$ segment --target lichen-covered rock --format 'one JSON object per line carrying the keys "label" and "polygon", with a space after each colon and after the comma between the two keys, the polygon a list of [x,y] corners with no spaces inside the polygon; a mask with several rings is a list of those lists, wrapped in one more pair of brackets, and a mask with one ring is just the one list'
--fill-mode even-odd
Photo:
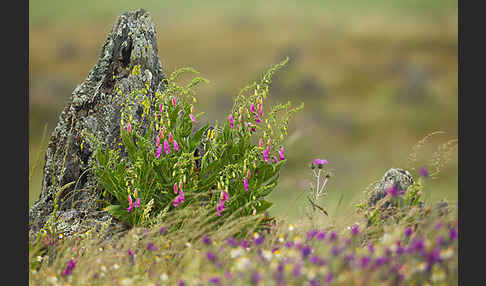
{"label": "lichen-covered rock", "polygon": [[[52,134],[46,152],[41,194],[29,212],[29,232],[35,236],[52,215],[54,208],[54,200],[59,192],[57,213],[58,229],[68,236],[75,232],[82,231],[89,221],[104,221],[110,218],[109,214],[101,210],[99,202],[101,190],[97,189],[96,179],[90,169],[93,163],[93,145],[86,139],[84,131],[91,133],[106,147],[112,147],[120,143],[120,125],[122,104],[128,96],[135,96],[141,99],[148,96],[150,100],[156,92],[162,93],[165,88],[165,79],[158,55],[155,26],[149,13],[142,9],[134,12],[126,12],[118,17],[102,48],[97,64],[92,68],[86,80],[73,90],[71,99],[60,115],[58,124]],[[135,121],[141,120],[142,107],[140,102],[136,100],[131,103],[131,114]],[[74,181],[74,183],[63,189],[61,188]],[[141,128],[148,128],[142,123]]]}
{"label": "lichen-covered rock", "polygon": [[[391,168],[386,172],[381,180],[376,184],[374,189],[368,201],[368,206],[373,206],[387,195],[387,191],[390,187],[394,186],[399,191],[406,191],[408,187],[414,183],[412,175],[406,170],[398,168]],[[385,208],[388,204],[384,203]]]}

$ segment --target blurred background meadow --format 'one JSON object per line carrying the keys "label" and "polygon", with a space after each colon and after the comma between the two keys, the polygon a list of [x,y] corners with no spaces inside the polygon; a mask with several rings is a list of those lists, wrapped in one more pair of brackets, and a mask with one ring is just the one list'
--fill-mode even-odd
{"label": "blurred background meadow", "polygon": [[[118,15],[126,11],[143,8],[150,12],[156,24],[159,56],[166,75],[181,66],[192,66],[211,82],[199,88],[196,110],[205,112],[204,120],[211,122],[224,120],[231,108],[233,99],[242,87],[260,78],[263,72],[288,56],[291,60],[274,78],[269,98],[272,103],[291,101],[296,106],[304,101],[305,107],[290,123],[289,135],[285,143],[288,161],[282,171],[279,185],[269,198],[276,204],[269,210],[272,215],[294,221],[305,216],[305,192],[313,178],[309,164],[316,158],[327,159],[332,176],[327,185],[328,195],[320,204],[334,217],[348,218],[355,204],[361,200],[367,187],[381,178],[388,168],[406,168],[415,176],[421,166],[433,171],[434,153],[447,141],[458,138],[458,2],[450,0],[385,0],[325,1],[310,0],[224,1],[129,1],[87,0],[83,1],[31,0],[29,4],[29,138],[31,175],[29,191],[29,207],[33,204],[40,191],[44,154],[51,133],[63,108],[70,99],[72,91],[85,79],[98,58],[102,46]],[[452,150],[447,163],[436,178],[428,180],[423,191],[427,199],[458,201],[458,172],[457,151]],[[422,138],[435,131],[443,132],[432,136],[416,153],[414,147]],[[47,131],[45,140],[41,140],[45,125]]]}

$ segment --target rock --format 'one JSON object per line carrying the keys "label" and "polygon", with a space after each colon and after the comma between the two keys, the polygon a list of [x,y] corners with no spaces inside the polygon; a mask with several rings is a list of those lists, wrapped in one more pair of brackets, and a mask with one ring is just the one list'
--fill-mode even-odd
{"label": "rock", "polygon": [[[92,69],[85,81],[74,89],[71,99],[60,115],[58,123],[50,138],[46,152],[41,193],[38,199],[29,211],[29,233],[35,236],[53,214],[54,200],[59,192],[57,213],[58,225],[65,236],[81,231],[93,221],[105,221],[112,216],[102,210],[98,200],[101,194],[95,177],[90,168],[94,162],[93,144],[86,140],[84,129],[92,134],[106,147],[112,147],[120,142],[121,103],[133,92],[147,91],[136,96],[141,98],[148,96],[150,100],[156,92],[163,92],[166,82],[158,54],[155,26],[150,14],[142,9],[134,12],[125,12],[119,16],[102,47],[98,62]],[[131,114],[135,122],[141,123],[141,128],[145,129],[149,126],[141,120],[141,105],[135,101],[131,103]],[[73,183],[60,192],[61,188],[72,182]]]}
{"label": "rock", "polygon": [[[407,170],[396,168],[392,168],[387,171],[383,177],[376,185],[369,199],[368,204],[369,206],[373,206],[379,201],[387,195],[387,191],[390,187],[394,186],[400,191],[406,191],[408,187],[414,183],[413,177],[411,175]],[[388,202],[384,204],[384,208],[388,206]]]}

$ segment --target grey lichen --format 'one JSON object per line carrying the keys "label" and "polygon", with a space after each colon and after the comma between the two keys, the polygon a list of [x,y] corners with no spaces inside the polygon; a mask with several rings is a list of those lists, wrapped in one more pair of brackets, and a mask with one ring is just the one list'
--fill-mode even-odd
{"label": "grey lichen", "polygon": [[[368,201],[368,206],[374,206],[377,202],[386,197],[388,189],[394,186],[399,191],[406,191],[408,187],[414,183],[412,175],[406,170],[398,168],[390,168],[384,175],[380,181],[376,184],[374,189]],[[385,208],[388,204],[385,203]]]}
{"label": "grey lichen", "polygon": [[[150,102],[155,92],[162,93],[165,88],[165,78],[158,55],[157,43],[154,23],[149,13],[142,9],[134,12],[125,12],[119,16],[102,47],[98,62],[89,73],[85,81],[75,88],[70,101],[61,113],[56,127],[51,136],[46,152],[41,193],[29,212],[29,231],[34,237],[52,215],[54,208],[54,200],[61,187],[71,182],[76,183],[60,192],[58,209],[56,214],[57,228],[67,236],[83,229],[90,222],[107,220],[109,216],[106,212],[100,211],[101,207],[98,201],[101,194],[96,179],[91,171],[93,163],[93,144],[84,136],[86,131],[92,134],[106,147],[112,147],[120,142],[120,127],[122,103],[134,92],[144,89],[146,90],[137,96],[148,97]],[[139,119],[139,102],[133,102],[133,119]],[[132,70],[135,66],[140,70],[140,74],[133,74]],[[142,124],[141,128],[149,127]]]}

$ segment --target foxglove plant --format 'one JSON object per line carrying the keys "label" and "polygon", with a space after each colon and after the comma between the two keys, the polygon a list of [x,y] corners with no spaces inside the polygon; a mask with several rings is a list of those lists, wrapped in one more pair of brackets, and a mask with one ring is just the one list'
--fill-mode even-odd
{"label": "foxglove plant", "polygon": [[[292,108],[290,103],[276,105],[265,112],[264,107],[273,74],[285,64],[288,59],[266,71],[260,83],[254,83],[242,89],[236,98],[232,109],[221,127],[217,123],[211,127],[207,124],[201,127],[195,126],[201,114],[194,114],[195,93],[193,88],[206,80],[200,77],[195,78],[185,86],[179,85],[177,79],[184,72],[198,73],[190,68],[179,69],[172,73],[164,83],[165,87],[164,93],[146,94],[143,89],[135,92],[122,104],[121,125],[121,143],[115,149],[103,148],[90,133],[86,135],[96,148],[96,163],[93,171],[107,194],[104,199],[107,205],[105,209],[117,218],[131,225],[141,225],[150,224],[151,219],[172,210],[194,204],[212,209],[216,218],[238,211],[237,217],[262,213],[273,204],[264,198],[275,189],[279,178],[280,168],[286,161],[283,142],[287,132],[290,117],[303,107]],[[141,108],[143,112],[135,112]]]}

